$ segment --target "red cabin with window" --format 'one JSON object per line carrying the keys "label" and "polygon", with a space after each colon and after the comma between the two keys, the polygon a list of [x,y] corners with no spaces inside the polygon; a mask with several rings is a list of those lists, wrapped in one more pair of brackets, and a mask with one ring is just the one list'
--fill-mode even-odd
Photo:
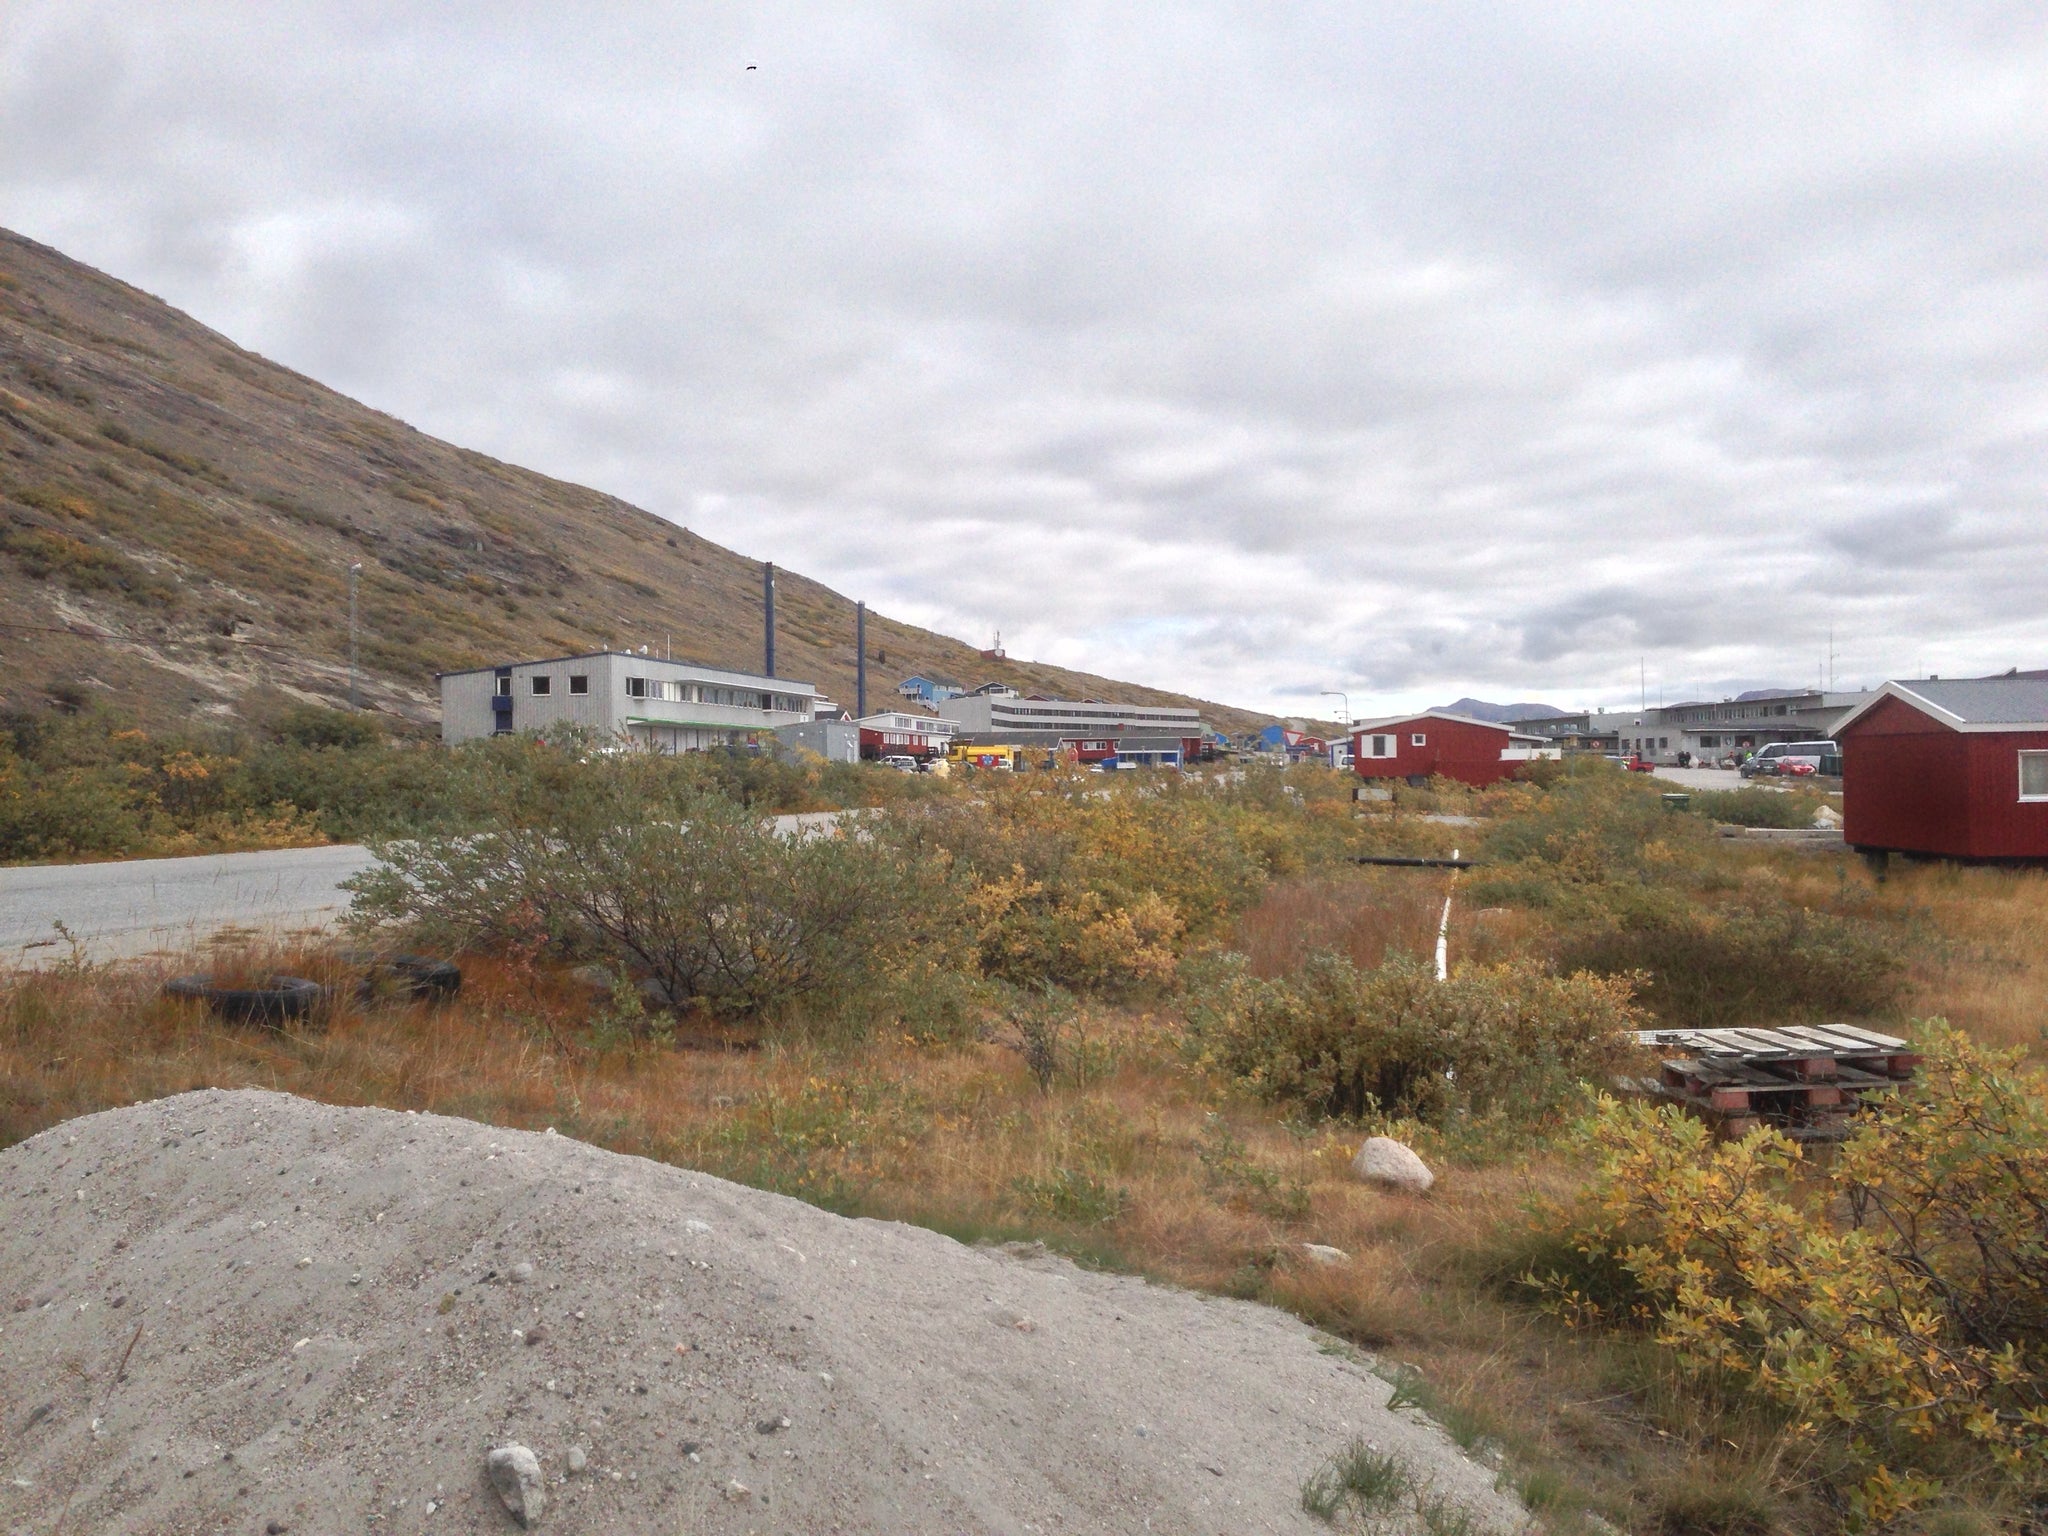
{"label": "red cabin with window", "polygon": [[1985,678],[1888,682],[1835,728],[1843,758],[1844,837],[1852,847],[1870,854],[1888,852],[1982,861],[2048,861],[2048,674]]}
{"label": "red cabin with window", "polygon": [[1420,784],[1436,774],[1479,787],[1509,778],[1542,740],[1510,731],[1507,726],[1436,711],[1363,723],[1352,728],[1353,768],[1360,777],[1368,779],[1401,778]]}

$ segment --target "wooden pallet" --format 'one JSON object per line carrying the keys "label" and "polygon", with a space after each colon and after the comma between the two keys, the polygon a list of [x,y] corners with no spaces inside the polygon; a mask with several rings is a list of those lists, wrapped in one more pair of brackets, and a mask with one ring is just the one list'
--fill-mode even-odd
{"label": "wooden pallet", "polygon": [[1867,1094],[1890,1091],[1909,1079],[1921,1060],[1903,1039],[1844,1025],[1769,1028],[1658,1030],[1640,1032],[1639,1042],[1650,1047],[1675,1047],[1691,1054],[1683,1058],[1663,1060],[1659,1091],[1709,1120],[1723,1138],[1736,1139],[1767,1123],[1800,1140],[1837,1140],[1847,1134],[1850,1120]]}

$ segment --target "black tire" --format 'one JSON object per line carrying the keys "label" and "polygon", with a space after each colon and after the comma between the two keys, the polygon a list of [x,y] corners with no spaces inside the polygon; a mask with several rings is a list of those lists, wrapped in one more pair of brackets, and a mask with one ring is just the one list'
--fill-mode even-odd
{"label": "black tire", "polygon": [[314,980],[285,976],[273,976],[257,987],[224,987],[215,985],[210,975],[200,974],[174,978],[165,984],[164,991],[167,996],[204,1002],[215,1015],[229,1022],[260,1024],[274,1029],[307,1016],[325,999],[326,989]]}
{"label": "black tire", "polygon": [[408,987],[415,998],[448,998],[460,993],[463,976],[458,966],[451,962],[413,954],[401,954],[389,957],[383,962],[400,982]]}
{"label": "black tire", "polygon": [[343,959],[364,972],[356,987],[357,1000],[366,1007],[398,997],[407,1000],[443,1001],[460,993],[463,974],[455,963],[415,954],[384,955],[352,950]]}

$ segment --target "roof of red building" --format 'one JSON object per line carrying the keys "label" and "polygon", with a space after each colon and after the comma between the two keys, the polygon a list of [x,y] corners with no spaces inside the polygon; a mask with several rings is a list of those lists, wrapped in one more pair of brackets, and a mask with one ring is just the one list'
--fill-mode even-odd
{"label": "roof of red building", "polygon": [[1513,734],[1505,724],[1468,717],[1441,710],[1425,710],[1354,723],[1350,728],[1352,733],[1377,731],[1392,726],[1428,719],[1434,719],[1499,731],[1505,734]]}
{"label": "roof of red building", "polygon": [[1957,731],[2048,730],[2048,677],[2015,675],[1989,678],[1888,681],[1834,727],[1839,735],[1886,698],[1895,698]]}
{"label": "roof of red building", "polygon": [[1549,738],[1513,729],[1505,723],[1474,718],[1442,710],[1426,710],[1411,713],[1358,722],[1349,727],[1350,734],[1354,735],[1383,731],[1391,727],[1427,720],[1436,720],[1497,731],[1514,741],[1547,743]]}

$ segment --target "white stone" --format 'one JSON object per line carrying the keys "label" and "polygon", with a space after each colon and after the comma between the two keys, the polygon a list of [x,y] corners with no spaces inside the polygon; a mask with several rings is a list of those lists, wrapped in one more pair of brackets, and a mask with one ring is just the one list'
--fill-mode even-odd
{"label": "white stone", "polygon": [[571,1445],[566,1454],[566,1464],[568,1472],[572,1474],[581,1473],[587,1465],[587,1454],[581,1445]]}
{"label": "white stone", "polygon": [[522,1528],[530,1528],[537,1523],[545,1507],[544,1479],[536,1454],[524,1445],[512,1444],[492,1450],[487,1457],[487,1470],[493,1487]]}
{"label": "white stone", "polygon": [[1337,1265],[1349,1263],[1351,1257],[1348,1252],[1338,1247],[1322,1244],[1305,1242],[1301,1246],[1306,1256],[1316,1263],[1326,1265]]}
{"label": "white stone", "polygon": [[1367,1139],[1361,1146],[1352,1163],[1353,1175],[1362,1181],[1400,1192],[1419,1194],[1428,1191],[1434,1183],[1434,1175],[1420,1157],[1404,1144],[1389,1137],[1376,1136]]}

